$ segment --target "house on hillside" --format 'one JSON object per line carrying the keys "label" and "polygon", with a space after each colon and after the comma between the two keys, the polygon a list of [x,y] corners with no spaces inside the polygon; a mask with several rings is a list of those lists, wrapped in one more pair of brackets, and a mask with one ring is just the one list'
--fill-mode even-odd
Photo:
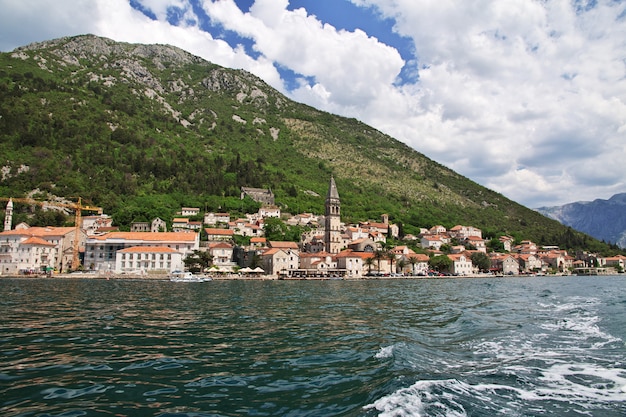
{"label": "house on hillside", "polygon": [[470,226],[457,225],[450,229],[448,233],[449,233],[450,237],[458,239],[460,242],[471,237],[482,238],[482,232],[480,229]]}
{"label": "house on hillside", "polygon": [[181,210],[180,215],[184,217],[191,217],[198,216],[200,213],[200,209],[198,208],[184,207]]}
{"label": "house on hillside", "polygon": [[258,249],[263,248],[267,246],[267,239],[264,237],[252,237],[250,240],[250,248],[253,249]]}
{"label": "house on hillside", "polygon": [[245,197],[249,197],[253,200],[260,203],[270,205],[274,205],[274,195],[271,189],[263,189],[247,187],[241,187],[241,197],[242,201]]}
{"label": "house on hillside", "polygon": [[149,222],[132,222],[130,226],[130,231],[133,232],[147,232],[151,231],[151,223]]}
{"label": "house on hillside", "polygon": [[292,226],[300,226],[317,227],[319,223],[319,217],[314,215],[311,213],[301,213],[291,217],[287,219],[286,223]]}
{"label": "house on hillside", "polygon": [[158,217],[157,217],[151,222],[151,226],[150,231],[154,233],[161,232],[166,232],[167,230],[167,226],[166,222]]}
{"label": "house on hillside", "polygon": [[219,268],[231,268],[236,265],[233,261],[233,245],[226,242],[213,242],[208,245],[208,250],[212,258],[212,263]]}
{"label": "house on hillside", "polygon": [[421,239],[420,243],[422,248],[426,249],[430,249],[439,250],[444,243],[440,235],[426,235],[421,238]]}
{"label": "house on hillside", "polygon": [[435,225],[428,230],[428,233],[434,235],[442,235],[447,233],[447,229],[443,226],[439,225]]}
{"label": "house on hillside", "polygon": [[234,238],[234,232],[232,229],[214,228],[204,228],[205,232],[207,236],[207,240],[210,242],[223,241],[232,241]]}
{"label": "house on hillside", "polygon": [[502,236],[497,239],[503,244],[504,251],[511,252],[514,240],[514,238],[509,236]]}
{"label": "house on hillside", "polygon": [[181,232],[189,229],[189,225],[190,221],[189,218],[183,217],[179,217],[181,218],[174,218],[172,222],[172,230],[175,232]]}
{"label": "house on hillside", "polygon": [[269,241],[268,243],[268,247],[273,248],[277,248],[281,249],[294,251],[299,252],[299,247],[297,243],[289,241]]}
{"label": "house on hillside", "polygon": [[474,236],[470,236],[466,238],[465,238],[464,242],[474,247],[477,251],[485,253],[487,253],[487,250],[485,241],[482,237]]}
{"label": "house on hillside", "polygon": [[86,234],[90,236],[99,233],[100,229],[112,227],[112,219],[109,215],[101,214],[103,215],[82,216],[82,229],[85,230]]}
{"label": "house on hillside", "polygon": [[230,221],[230,213],[217,213],[209,212],[204,215],[203,223],[209,225],[214,226],[218,224],[222,224],[227,225]]}
{"label": "house on hillside", "polygon": [[347,248],[352,250],[356,252],[367,252],[372,253],[380,249],[381,245],[369,238],[361,238],[363,239],[358,239],[351,242],[347,246]]}
{"label": "house on hillside", "polygon": [[536,255],[538,251],[538,248],[536,244],[531,241],[527,240],[524,240],[518,245],[512,248],[512,252],[518,253],[519,254],[532,255]]}
{"label": "house on hillside", "polygon": [[248,219],[242,218],[234,221],[229,222],[228,226],[230,230],[232,230],[235,235],[244,236],[260,237],[264,235],[263,222],[251,223]]}
{"label": "house on hillside", "polygon": [[312,237],[309,242],[306,243],[303,247],[304,252],[316,253],[323,252],[325,248],[325,237],[323,233],[322,234],[318,234]]}
{"label": "house on hillside", "polygon": [[260,208],[259,209],[257,214],[261,219],[270,218],[280,218],[281,216],[281,210],[278,206],[270,205],[265,205]]}

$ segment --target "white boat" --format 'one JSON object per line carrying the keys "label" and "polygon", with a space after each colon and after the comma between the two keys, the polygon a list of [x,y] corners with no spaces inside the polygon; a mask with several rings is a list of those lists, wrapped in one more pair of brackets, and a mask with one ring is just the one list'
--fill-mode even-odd
{"label": "white boat", "polygon": [[196,275],[190,272],[178,271],[173,271],[170,276],[170,281],[175,282],[201,282],[210,281],[213,280],[209,277]]}

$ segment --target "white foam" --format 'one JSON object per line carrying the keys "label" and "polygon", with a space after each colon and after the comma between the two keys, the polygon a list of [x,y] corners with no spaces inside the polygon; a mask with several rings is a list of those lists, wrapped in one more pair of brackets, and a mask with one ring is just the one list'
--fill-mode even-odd
{"label": "white foam", "polygon": [[435,416],[465,417],[467,414],[461,405],[455,402],[450,398],[446,398],[447,402],[440,401],[431,391],[432,387],[445,386],[459,384],[457,380],[434,380],[430,381],[419,381],[407,388],[402,388],[391,394],[377,400],[373,403],[365,406],[364,410],[375,409],[380,412],[378,417],[412,417],[433,416],[433,414],[426,414],[425,405],[434,406],[439,411]]}
{"label": "white foam", "polygon": [[532,407],[542,411],[542,403],[549,401],[562,403],[568,406],[577,405],[586,409],[589,405],[601,407],[614,403],[626,401],[626,369],[616,368],[605,368],[591,364],[559,364],[548,368],[538,380],[539,384],[529,384],[523,388],[498,384],[470,384],[456,379],[434,380],[421,380],[406,388],[402,388],[364,407],[365,410],[378,410],[381,417],[430,416],[460,417],[468,415],[461,402],[468,401],[478,403],[504,414],[513,413],[521,407]]}
{"label": "white foam", "polygon": [[389,345],[391,346],[381,347],[380,350],[375,354],[375,358],[382,359],[392,357],[393,355],[394,345]]}
{"label": "white foam", "polygon": [[620,402],[626,400],[626,394],[622,388],[626,382],[626,369],[618,368],[607,368],[594,364],[586,363],[564,364],[556,364],[545,370],[539,379],[546,384],[535,391],[543,398],[548,397],[559,400],[582,401]]}

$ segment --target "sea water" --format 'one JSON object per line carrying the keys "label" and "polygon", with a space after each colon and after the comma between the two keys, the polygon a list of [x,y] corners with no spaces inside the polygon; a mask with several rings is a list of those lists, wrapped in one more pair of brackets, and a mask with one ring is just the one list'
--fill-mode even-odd
{"label": "sea water", "polygon": [[0,279],[0,416],[99,416],[593,416],[626,416],[626,276],[596,277],[553,277],[335,281],[216,281],[201,283],[79,279]]}

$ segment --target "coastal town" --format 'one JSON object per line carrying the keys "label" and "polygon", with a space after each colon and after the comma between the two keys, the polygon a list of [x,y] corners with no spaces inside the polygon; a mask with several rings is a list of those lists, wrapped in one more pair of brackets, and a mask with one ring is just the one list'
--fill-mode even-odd
{"label": "coastal town", "polygon": [[[99,214],[81,216],[82,211],[91,207],[76,205],[76,227],[31,227],[24,223],[13,226],[13,199],[9,199],[5,210],[4,231],[0,233],[0,276],[60,276],[67,273],[90,274],[94,277],[135,277],[165,279],[180,271],[200,272],[213,278],[280,279],[345,279],[444,276],[577,274],[582,275],[611,274],[624,272],[626,256],[602,257],[589,253],[572,254],[555,246],[541,247],[529,240],[517,242],[511,236],[499,236],[498,251],[488,247],[481,230],[473,226],[457,225],[449,229],[440,225],[421,229],[419,235],[399,235],[399,229],[384,213],[378,221],[363,221],[356,224],[347,224],[341,221],[341,202],[335,181],[331,176],[325,201],[325,212],[322,216],[311,213],[285,215],[275,203],[272,190],[242,187],[241,198],[249,197],[262,204],[258,211],[234,220],[229,213],[201,212],[199,208],[183,207],[171,223],[170,231],[165,220],[156,218],[149,222],[134,222],[126,233],[113,226],[111,217],[94,208]],[[279,219],[291,226],[302,226],[305,231],[298,242],[267,240],[264,225],[270,219]],[[245,237],[246,245],[235,245],[235,236]],[[202,221],[191,220],[201,217]]]}

